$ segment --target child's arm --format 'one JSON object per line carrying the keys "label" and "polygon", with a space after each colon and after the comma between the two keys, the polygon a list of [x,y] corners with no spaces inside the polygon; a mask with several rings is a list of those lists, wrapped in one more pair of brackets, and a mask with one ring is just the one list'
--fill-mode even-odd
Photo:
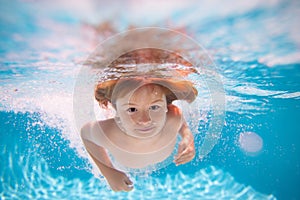
{"label": "child's arm", "polygon": [[97,145],[87,140],[83,139],[84,144],[89,154],[96,164],[104,177],[105,177],[110,186],[112,190],[117,191],[129,191],[133,189],[132,183],[125,173],[122,172],[115,169],[112,164],[104,148]]}
{"label": "child's arm", "polygon": [[178,153],[176,157],[175,157],[174,161],[176,165],[184,164],[192,160],[195,156],[194,138],[185,120],[183,120],[179,133],[181,135],[182,139],[180,143],[179,142]]}

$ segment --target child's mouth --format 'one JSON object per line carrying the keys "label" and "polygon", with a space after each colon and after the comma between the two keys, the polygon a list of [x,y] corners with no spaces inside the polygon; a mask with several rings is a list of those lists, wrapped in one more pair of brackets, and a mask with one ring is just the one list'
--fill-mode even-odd
{"label": "child's mouth", "polygon": [[149,132],[153,130],[155,128],[152,126],[150,127],[143,128],[141,129],[137,129],[138,131],[143,132]]}

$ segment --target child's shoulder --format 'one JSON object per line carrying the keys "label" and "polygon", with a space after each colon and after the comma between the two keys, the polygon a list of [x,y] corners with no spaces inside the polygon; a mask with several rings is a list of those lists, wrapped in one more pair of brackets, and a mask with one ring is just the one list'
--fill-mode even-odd
{"label": "child's shoulder", "polygon": [[83,141],[89,141],[94,143],[105,148],[107,148],[107,139],[110,137],[112,128],[110,127],[114,126],[111,124],[115,121],[112,119],[107,119],[109,120],[95,121],[89,122],[84,125],[81,129],[81,137]]}
{"label": "child's shoulder", "polygon": [[92,121],[87,123],[82,127],[80,132],[83,139],[87,139],[91,137],[93,137],[93,135],[97,135],[102,134],[108,130],[109,130],[109,127],[111,127],[114,120],[112,119],[108,119],[106,120],[96,121]]}
{"label": "child's shoulder", "polygon": [[80,134],[82,139],[88,139],[90,134],[90,132],[93,126],[94,126],[94,122],[89,122],[85,124],[81,127]]}

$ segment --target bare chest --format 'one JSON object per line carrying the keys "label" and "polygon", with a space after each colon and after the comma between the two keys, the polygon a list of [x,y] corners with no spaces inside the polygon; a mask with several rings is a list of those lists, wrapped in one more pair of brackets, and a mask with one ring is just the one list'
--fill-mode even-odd
{"label": "bare chest", "polygon": [[116,127],[112,126],[111,127],[112,132],[105,135],[106,140],[105,143],[105,147],[118,162],[123,165],[127,167],[134,168],[143,168],[149,165],[155,164],[161,162],[167,158],[173,152],[176,142],[177,138],[178,128],[171,126],[164,128],[162,132],[150,138],[146,139],[133,138],[133,137],[127,135]]}

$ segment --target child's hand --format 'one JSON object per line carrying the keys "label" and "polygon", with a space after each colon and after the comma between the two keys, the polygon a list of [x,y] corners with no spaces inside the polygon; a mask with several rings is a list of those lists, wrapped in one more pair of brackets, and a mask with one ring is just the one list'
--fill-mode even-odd
{"label": "child's hand", "polygon": [[183,137],[182,141],[179,144],[177,157],[176,155],[174,161],[176,165],[184,164],[190,161],[195,157],[195,153],[194,140],[192,135],[190,135],[186,137]]}
{"label": "child's hand", "polygon": [[128,192],[132,190],[133,188],[133,183],[128,177],[125,173],[122,172],[115,169],[112,169],[108,175],[107,173],[106,179],[108,182],[112,190],[116,192],[119,191],[126,191]]}

